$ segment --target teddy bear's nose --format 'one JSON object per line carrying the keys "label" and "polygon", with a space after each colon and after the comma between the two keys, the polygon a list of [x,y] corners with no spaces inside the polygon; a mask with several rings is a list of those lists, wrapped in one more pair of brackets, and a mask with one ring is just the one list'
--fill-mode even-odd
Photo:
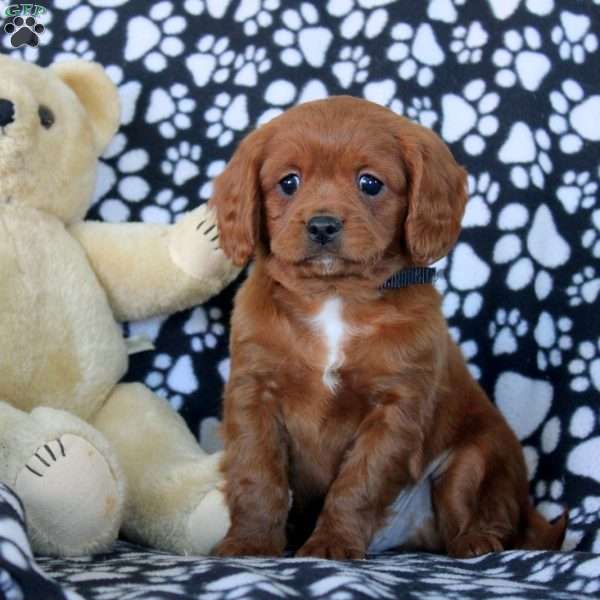
{"label": "teddy bear's nose", "polygon": [[0,127],[4,127],[14,121],[14,104],[10,100],[4,99],[0,99]]}

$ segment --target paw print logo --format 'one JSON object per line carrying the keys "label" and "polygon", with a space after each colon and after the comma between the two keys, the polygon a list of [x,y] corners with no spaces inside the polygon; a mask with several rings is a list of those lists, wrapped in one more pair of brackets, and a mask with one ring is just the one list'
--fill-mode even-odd
{"label": "paw print logo", "polygon": [[195,393],[199,389],[198,380],[194,371],[193,363],[190,356],[185,355],[175,360],[169,355],[165,353],[159,353],[154,360],[152,369],[145,378],[145,383],[153,392],[169,401],[172,407],[176,410],[180,410],[183,405],[185,396]]}
{"label": "paw print logo", "polygon": [[186,322],[183,329],[186,334],[191,337],[190,341],[191,347],[194,352],[201,352],[207,349],[214,349],[218,343],[218,338],[224,336],[225,332],[225,327],[223,321],[223,314],[220,308],[214,307],[207,309],[204,307],[198,307],[192,313],[190,317]]}
{"label": "paw print logo", "polygon": [[591,180],[591,173],[587,171],[577,173],[571,169],[563,174],[562,179],[562,185],[557,188],[556,195],[567,213],[573,214],[580,209],[586,209],[593,208],[596,202],[596,196],[598,189],[598,182]]}
{"label": "paw print logo", "polygon": [[559,136],[559,147],[564,154],[571,154],[579,152],[583,147],[584,141],[600,142],[600,121],[597,117],[600,112],[600,95],[593,95],[584,99],[584,92],[578,82],[572,79],[567,79],[562,84],[560,90],[555,90],[550,93],[550,101],[554,111],[549,118],[549,127],[551,131]]}
{"label": "paw print logo", "polygon": [[177,186],[181,186],[198,175],[200,171],[197,163],[200,159],[202,151],[200,145],[195,144],[193,145],[186,141],[182,141],[176,146],[169,147],[166,152],[166,157],[161,164],[161,169],[162,173],[172,177],[173,183]]}
{"label": "paw print logo", "polygon": [[348,89],[353,83],[364,83],[368,76],[368,68],[371,62],[370,56],[366,55],[363,46],[358,46],[354,48],[346,46],[341,49],[339,56],[339,61],[334,64],[332,70],[339,83],[344,89]]}
{"label": "paw print logo", "polygon": [[57,61],[80,59],[92,61],[95,57],[95,51],[91,48],[89,40],[85,39],[79,41],[73,37],[65,39],[62,45],[62,51],[56,54],[55,59]]}
{"label": "paw print logo", "polygon": [[573,391],[580,392],[585,392],[592,386],[598,391],[600,391],[600,337],[595,341],[586,340],[580,343],[577,348],[578,357],[572,360],[568,365],[569,373],[574,376],[570,382],[570,386]]}
{"label": "paw print logo", "polygon": [[268,71],[272,65],[271,61],[267,56],[266,48],[262,47],[258,48],[254,45],[250,45],[242,52],[237,55],[233,67],[236,73],[233,82],[237,85],[249,87],[253,87],[257,85],[259,75]]}
{"label": "paw print logo", "polygon": [[541,52],[542,42],[539,32],[532,27],[525,27],[522,34],[516,30],[510,30],[503,35],[504,47],[496,50],[491,58],[498,69],[495,79],[497,84],[503,87],[513,87],[517,82],[528,91],[536,91],[551,68],[551,63],[547,56]]}
{"label": "paw print logo", "polygon": [[334,36],[331,31],[325,27],[319,25],[319,13],[313,4],[306,2],[302,2],[299,9],[289,9],[284,11],[282,15],[283,28],[275,31],[273,39],[277,45],[284,48],[280,54],[280,58],[286,65],[294,67],[300,65],[305,60],[311,67],[322,67],[325,63],[327,52]]}
{"label": "paw print logo", "polygon": [[340,26],[340,34],[346,39],[352,39],[362,32],[367,39],[372,39],[381,34],[388,22],[389,18],[388,12],[383,6],[390,4],[395,0],[353,0],[342,2],[338,0],[329,0],[326,7],[327,12],[335,17],[343,19]]}
{"label": "paw print logo", "polygon": [[534,330],[534,338],[539,347],[537,355],[537,365],[540,370],[545,371],[549,366],[558,367],[562,365],[563,352],[570,350],[573,346],[573,340],[570,332],[573,324],[572,320],[566,317],[561,317],[556,320],[547,312],[543,311],[540,315]]}
{"label": "paw print logo", "polygon": [[391,30],[391,38],[396,41],[388,48],[387,57],[394,62],[399,62],[398,75],[405,80],[416,78],[418,84],[424,87],[428,86],[434,81],[434,73],[433,68],[443,63],[445,59],[444,53],[438,43],[433,30],[429,24],[421,24],[416,30],[410,25],[406,23],[399,23]]}
{"label": "paw print logo", "polygon": [[543,190],[545,183],[545,177],[551,173],[553,168],[552,162],[548,153],[552,142],[547,132],[542,129],[538,129],[534,132],[525,122],[518,122],[512,125],[506,140],[499,150],[498,156],[503,163],[513,165],[510,172],[510,178],[515,187],[522,189],[529,187],[530,183]]}
{"label": "paw print logo", "polygon": [[471,362],[476,356],[478,352],[478,346],[475,340],[462,340],[462,335],[460,329],[457,327],[450,327],[449,332],[453,340],[459,347],[467,363],[467,367],[475,379],[480,379],[481,375],[481,369],[475,364]]}
{"label": "paw print logo", "polygon": [[571,60],[577,64],[581,64],[585,61],[586,53],[592,53],[596,51],[598,47],[598,39],[595,33],[590,31],[591,21],[587,15],[576,14],[566,10],[560,13],[560,24],[555,26],[552,30],[551,35],[552,41],[558,46],[560,57],[564,60]]}
{"label": "paw print logo", "polygon": [[482,49],[487,42],[489,37],[487,31],[484,29],[479,21],[475,21],[467,27],[461,25],[454,28],[452,34],[453,40],[450,44],[450,49],[456,56],[459,63],[463,64],[468,63],[475,64],[480,62],[482,57]]}
{"label": "paw print logo", "polygon": [[498,119],[492,114],[499,104],[500,96],[495,92],[486,92],[486,82],[482,79],[474,79],[463,88],[463,95],[451,94],[445,94],[442,98],[442,136],[448,143],[454,143],[462,140],[463,147],[469,155],[480,155],[486,148],[486,138],[494,134],[498,128]]}
{"label": "paw print logo", "polygon": [[167,89],[161,88],[155,89],[151,94],[148,108],[145,117],[146,122],[150,124],[159,124],[158,130],[161,136],[167,139],[173,139],[176,135],[178,130],[185,130],[191,128],[191,120],[190,116],[196,107],[196,101],[189,96],[189,90],[186,85],[179,83],[175,83]]}
{"label": "paw print logo", "polygon": [[583,247],[591,251],[595,258],[600,258],[600,209],[592,211],[591,219],[592,227],[584,231],[581,240]]}
{"label": "paw print logo", "polygon": [[186,65],[193,77],[195,84],[200,87],[204,86],[212,80],[217,83],[223,83],[228,79],[230,72],[230,68],[235,58],[235,52],[229,48],[229,39],[225,36],[218,38],[210,33],[201,37],[196,46],[198,52],[190,55],[186,60]]}
{"label": "paw print logo", "polygon": [[492,351],[494,355],[509,354],[515,353],[518,349],[518,339],[524,336],[528,331],[528,322],[522,318],[519,310],[515,308],[509,312],[501,307],[496,313],[495,319],[490,324],[488,330],[489,337],[493,339]]}
{"label": "paw print logo", "polygon": [[14,49],[24,45],[36,48],[39,45],[40,37],[45,31],[44,25],[37,23],[36,19],[32,16],[22,17],[24,16],[16,16],[4,25],[4,32],[10,35],[10,43]]}
{"label": "paw print logo", "polygon": [[569,306],[581,306],[584,302],[590,304],[595,302],[600,292],[600,274],[597,275],[595,267],[587,266],[580,271],[576,273],[572,276],[572,281],[571,285],[567,287],[566,292],[569,298]]}
{"label": "paw print logo", "polygon": [[233,98],[227,92],[222,92],[216,96],[213,106],[205,112],[204,117],[209,125],[206,134],[210,139],[217,139],[217,144],[221,147],[228,145],[233,141],[234,135],[234,131],[239,132],[243,131],[249,126],[249,119],[247,107],[247,98],[245,94],[241,94]]}
{"label": "paw print logo", "polygon": [[241,1],[234,15],[234,20],[243,24],[244,33],[248,36],[253,36],[257,34],[260,28],[266,28],[272,25],[273,21],[272,13],[280,8],[281,0],[241,0]]}
{"label": "paw print logo", "polygon": [[142,59],[145,67],[150,71],[155,73],[162,72],[168,66],[168,59],[180,56],[184,50],[184,44],[178,36],[186,29],[187,25],[186,19],[182,16],[173,15],[174,9],[172,2],[164,0],[151,5],[148,17],[139,15],[132,18],[127,24],[127,42],[125,48],[124,57],[127,62],[132,62]]}
{"label": "paw print logo", "polygon": [[141,210],[141,220],[147,223],[166,224],[175,223],[179,217],[183,215],[189,203],[188,198],[184,196],[176,196],[172,189],[163,189],[157,194],[155,199],[156,205],[146,206]]}
{"label": "paw print logo", "polygon": [[490,206],[494,204],[499,196],[500,190],[500,186],[497,182],[492,180],[489,172],[484,172],[476,177],[471,174],[468,177],[468,189],[469,197],[462,223],[463,227],[487,226],[491,220],[491,213]]}
{"label": "paw print logo", "polygon": [[409,118],[431,129],[438,119],[438,115],[433,109],[431,99],[428,97],[415,97],[406,108],[406,113]]}

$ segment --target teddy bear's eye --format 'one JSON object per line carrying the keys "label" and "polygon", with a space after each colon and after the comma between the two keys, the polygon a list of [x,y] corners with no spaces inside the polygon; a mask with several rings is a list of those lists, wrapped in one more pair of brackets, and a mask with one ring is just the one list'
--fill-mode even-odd
{"label": "teddy bear's eye", "polygon": [[38,112],[41,124],[44,128],[49,129],[51,128],[55,121],[55,116],[51,109],[43,105],[39,107]]}

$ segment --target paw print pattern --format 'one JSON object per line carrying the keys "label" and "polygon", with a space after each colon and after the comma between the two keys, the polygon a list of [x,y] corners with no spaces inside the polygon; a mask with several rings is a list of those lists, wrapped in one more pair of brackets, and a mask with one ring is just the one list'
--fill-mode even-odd
{"label": "paw print pattern", "polygon": [[597,209],[592,212],[591,219],[592,227],[584,231],[581,240],[582,246],[590,251],[595,258],[600,258],[600,209]]}
{"label": "paw print pattern", "polygon": [[175,361],[169,354],[161,353],[154,358],[153,367],[145,379],[145,384],[156,394],[168,400],[175,410],[179,410],[183,405],[183,396],[195,393],[198,389],[198,380],[195,374],[192,361],[189,355],[182,356]]}
{"label": "paw print pattern", "polygon": [[358,46],[354,48],[346,46],[341,49],[339,56],[339,61],[333,65],[332,71],[338,80],[339,84],[345,89],[349,88],[354,83],[364,83],[368,76],[368,70],[371,60],[370,56],[366,55],[363,46]]}
{"label": "paw print pattern", "polygon": [[24,18],[18,15],[4,25],[4,32],[10,35],[10,44],[15,48],[25,45],[32,47],[38,47],[40,36],[44,33],[45,29],[44,25],[37,22],[35,18],[31,16]]}
{"label": "paw print pattern", "polygon": [[584,99],[584,92],[578,82],[572,79],[567,79],[562,84],[560,90],[555,90],[550,93],[550,101],[554,111],[549,118],[549,127],[551,131],[560,136],[559,145],[562,152],[566,154],[578,153],[583,147],[584,140],[595,142],[600,141],[600,121],[597,117],[600,112],[600,95],[591,95]]}
{"label": "paw print pattern", "polygon": [[[83,0],[77,0],[68,2],[56,2],[54,7],[64,10],[70,10],[65,22],[66,27],[70,32],[90,31],[94,36],[99,37],[107,34],[112,31],[118,20],[118,15],[116,11],[111,8],[104,8],[98,9]],[[116,5],[112,2],[112,6]]]}
{"label": "paw print pattern", "polygon": [[545,371],[549,366],[558,367],[562,365],[563,352],[569,350],[573,347],[573,341],[572,336],[568,333],[572,330],[573,323],[571,319],[567,317],[562,317],[555,320],[548,312],[544,311],[540,314],[534,332],[534,337],[539,347],[537,354],[537,365],[540,370]]}
{"label": "paw print pattern", "polygon": [[206,169],[205,174],[206,183],[199,189],[199,196],[201,200],[207,201],[211,198],[213,190],[213,180],[222,173],[226,166],[226,161],[221,160],[210,161]]}
{"label": "paw print pattern", "polygon": [[286,107],[313,100],[322,99],[328,97],[328,92],[322,81],[315,79],[309,80],[303,87],[299,88],[291,81],[284,79],[277,79],[269,84],[266,89],[264,95],[265,100],[271,107],[258,116],[257,124],[261,125],[267,122],[282,113]]}
{"label": "paw print pattern", "polygon": [[222,83],[226,81],[230,74],[230,69],[235,59],[235,52],[229,48],[229,39],[224,36],[218,38],[210,33],[201,37],[196,46],[198,52],[187,57],[185,62],[188,69],[192,75],[194,82],[198,87],[202,87],[206,85],[211,81],[218,83]]}
{"label": "paw print pattern", "polygon": [[574,214],[581,209],[588,209],[593,208],[596,203],[596,196],[598,189],[598,183],[591,179],[590,172],[586,171],[577,173],[571,169],[563,174],[562,179],[562,184],[557,189],[556,195],[566,212],[570,214]]}
{"label": "paw print pattern", "polygon": [[142,209],[141,214],[142,221],[148,223],[167,224],[176,222],[179,216],[182,216],[189,204],[187,197],[183,196],[176,196],[171,188],[161,190],[156,196],[155,205],[146,206]]}
{"label": "paw print pattern", "polygon": [[182,185],[199,174],[199,169],[197,164],[200,159],[202,151],[200,146],[195,144],[193,145],[186,141],[181,141],[178,146],[173,146],[168,148],[166,154],[166,158],[161,164],[161,170],[164,174],[172,177],[174,184],[178,186]]}
{"label": "paw print pattern", "polygon": [[578,357],[569,362],[568,367],[570,374],[574,376],[570,384],[572,390],[578,392],[585,392],[592,386],[598,391],[600,391],[600,337],[595,341],[586,340],[580,343],[577,348]]}
{"label": "paw print pattern", "polygon": [[491,113],[499,106],[500,96],[495,92],[488,92],[484,79],[474,79],[464,87],[462,96],[455,94],[445,94],[442,98],[442,136],[448,143],[454,143],[462,140],[463,146],[466,152],[471,155],[479,155],[485,150],[486,146],[485,138],[494,134],[498,128],[498,118]]}
{"label": "paw print pattern", "polygon": [[249,45],[243,52],[238,54],[232,67],[236,72],[233,82],[237,85],[249,87],[253,87],[257,85],[259,75],[268,71],[271,67],[271,61],[267,56],[266,48],[262,47],[258,48],[253,45]]}
{"label": "paw print pattern", "polygon": [[488,34],[479,21],[474,21],[467,27],[462,25],[454,28],[452,32],[453,40],[450,44],[450,50],[456,54],[458,62],[462,64],[467,63],[475,64],[480,62],[482,57],[482,49],[488,41]]}
{"label": "paw print pattern", "polygon": [[431,99],[428,97],[417,98],[417,97],[412,99],[411,104],[406,107],[406,113],[409,118],[431,129],[438,119],[438,115],[433,109]]}
{"label": "paw print pattern", "polygon": [[319,13],[313,4],[306,2],[302,2],[298,10],[294,9],[285,10],[282,15],[283,28],[276,30],[273,39],[277,45],[284,48],[280,54],[281,61],[291,67],[300,66],[305,60],[311,67],[322,67],[325,63],[327,52],[333,38],[332,32],[325,27],[319,25]]}
{"label": "paw print pattern", "polygon": [[497,84],[503,87],[513,87],[517,82],[528,91],[536,91],[551,68],[551,63],[547,56],[541,52],[542,42],[539,32],[532,27],[526,27],[522,33],[516,30],[510,30],[504,34],[504,47],[495,51],[492,57],[493,62],[499,68],[495,79]]}
{"label": "paw print pattern", "polygon": [[159,124],[158,128],[161,136],[167,139],[173,139],[179,130],[185,130],[190,128],[192,123],[190,116],[196,107],[196,101],[189,96],[189,90],[187,86],[176,82],[167,89],[161,88],[157,88],[151,94],[148,108],[145,117],[146,122],[152,124]]}
{"label": "paw print pattern", "polygon": [[280,0],[241,0],[234,15],[234,20],[243,24],[244,33],[248,36],[253,36],[257,34],[261,28],[265,28],[271,26],[273,22],[273,18],[272,13],[280,8],[281,3]]}
{"label": "paw print pattern", "polygon": [[569,298],[569,304],[572,306],[579,306],[585,302],[590,304],[595,302],[600,292],[600,274],[597,275],[595,267],[587,266],[573,275],[571,285],[567,287],[566,292]]}
{"label": "paw print pattern", "polygon": [[75,37],[70,37],[65,40],[62,45],[63,50],[55,55],[55,60],[58,61],[80,59],[91,61],[95,59],[95,51],[91,49],[89,41],[85,39],[78,41]]}
{"label": "paw print pattern", "polygon": [[499,309],[496,313],[495,320],[490,323],[488,330],[489,337],[493,339],[492,351],[494,355],[509,354],[515,353],[518,349],[518,338],[523,337],[527,332],[529,327],[527,321],[521,317],[521,312],[517,309],[512,309],[509,313],[504,309]]}
{"label": "paw print pattern", "polygon": [[326,7],[328,13],[335,17],[342,18],[339,31],[342,36],[346,39],[353,39],[362,32],[367,39],[372,39],[381,34],[388,22],[389,18],[388,12],[383,6],[390,3],[390,0],[353,0],[347,1],[329,0]]}
{"label": "paw print pattern", "polygon": [[471,362],[476,356],[478,352],[478,346],[475,340],[470,339],[468,340],[462,340],[461,332],[458,327],[450,327],[449,332],[453,340],[459,347],[467,363],[467,367],[475,379],[481,379],[481,369],[475,364]]}
{"label": "paw print pattern", "polygon": [[206,134],[210,139],[217,139],[217,142],[220,147],[226,146],[232,142],[234,135],[234,131],[240,132],[246,129],[249,123],[247,108],[247,97],[241,94],[233,98],[226,92],[222,92],[216,96],[213,107],[207,110],[204,115],[205,119],[209,124]]}
{"label": "paw print pattern", "polygon": [[434,73],[433,68],[443,63],[445,59],[444,53],[438,43],[431,25],[422,23],[416,30],[410,25],[406,23],[400,23],[393,27],[391,34],[394,43],[388,48],[387,55],[389,60],[399,63],[398,74],[405,81],[416,77],[417,83],[424,87],[429,86],[434,81]]}
{"label": "paw print pattern", "polygon": [[555,26],[552,30],[551,35],[552,41],[558,46],[560,57],[564,60],[571,60],[577,64],[582,64],[586,58],[586,53],[592,53],[596,51],[598,47],[598,39],[595,33],[590,31],[591,25],[591,21],[589,17],[585,15],[573,13],[569,11],[563,11],[560,15],[560,24]]}
{"label": "paw print pattern", "polygon": [[178,36],[187,28],[187,20],[182,16],[174,15],[173,2],[164,0],[151,5],[148,16],[135,16],[128,22],[127,31],[127,40],[124,55],[126,61],[133,62],[143,58],[143,64],[150,71],[156,73],[163,71],[167,66],[169,58],[180,56],[184,50],[184,44]]}
{"label": "paw print pattern", "polygon": [[184,331],[190,338],[191,349],[195,352],[201,352],[207,348],[212,349],[216,347],[218,342],[218,338],[223,336],[226,330],[222,321],[223,315],[221,309],[214,307],[207,309],[204,307],[199,307],[194,310],[184,326]]}
{"label": "paw print pattern", "polygon": [[469,198],[463,218],[462,225],[464,228],[489,225],[491,219],[491,213],[490,206],[494,204],[499,197],[500,187],[498,183],[492,180],[489,172],[484,172],[476,177],[470,173],[468,176],[468,190]]}

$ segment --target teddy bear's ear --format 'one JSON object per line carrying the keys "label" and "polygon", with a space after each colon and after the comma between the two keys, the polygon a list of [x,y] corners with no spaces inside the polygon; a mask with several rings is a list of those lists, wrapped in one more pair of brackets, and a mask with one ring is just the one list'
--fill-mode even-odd
{"label": "teddy bear's ear", "polygon": [[59,63],[51,67],[54,71],[75,93],[90,117],[96,143],[97,152],[100,155],[116,132],[120,123],[120,103],[117,89],[99,64],[82,60],[72,60]]}

